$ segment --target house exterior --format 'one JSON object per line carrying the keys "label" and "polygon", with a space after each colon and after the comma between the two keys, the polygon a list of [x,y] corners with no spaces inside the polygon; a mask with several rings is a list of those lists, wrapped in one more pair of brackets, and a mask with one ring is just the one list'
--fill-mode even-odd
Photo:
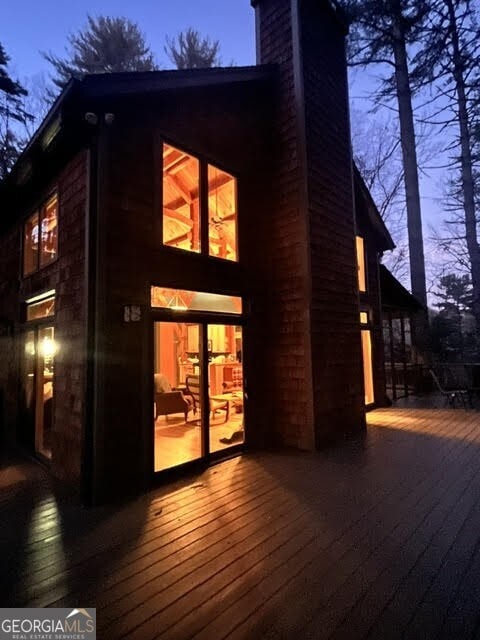
{"label": "house exterior", "polygon": [[326,0],[258,0],[252,3],[256,11],[258,67],[87,76],[66,87],[1,189],[0,282],[0,383],[3,394],[5,435],[45,461],[54,475],[80,489],[85,501],[98,502],[144,490],[156,474],[162,477],[187,465],[213,461],[243,450],[281,445],[310,451],[365,427],[365,405],[382,404],[386,396],[378,276],[378,256],[393,245],[351,160],[344,27],[336,7]]}

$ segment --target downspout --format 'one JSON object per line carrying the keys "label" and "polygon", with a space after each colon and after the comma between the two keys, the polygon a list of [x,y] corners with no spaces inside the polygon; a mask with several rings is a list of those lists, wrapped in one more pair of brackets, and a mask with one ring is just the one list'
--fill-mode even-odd
{"label": "downspout", "polygon": [[101,401],[102,391],[99,356],[102,352],[98,345],[103,291],[101,275],[102,255],[102,236],[101,219],[105,163],[106,141],[106,131],[102,120],[91,124],[93,129],[88,155],[88,186],[85,233],[86,259],[85,289],[86,293],[86,379],[84,412],[82,464],[82,500],[88,507],[99,503],[99,476],[102,457],[98,447],[101,440],[98,430],[102,423],[102,405]]}
{"label": "downspout", "polygon": [[94,502],[93,474],[94,468],[94,384],[95,358],[95,332],[96,266],[96,225],[98,204],[97,200],[98,190],[98,133],[96,129],[92,135],[88,151],[87,196],[86,210],[85,241],[86,254],[85,259],[86,345],[86,368],[84,414],[83,418],[82,461],[81,475],[82,481],[82,502],[87,506],[92,506]]}
{"label": "downspout", "polygon": [[291,0],[290,6],[291,16],[292,55],[294,92],[299,179],[300,184],[299,195],[300,214],[304,212],[304,235],[302,244],[305,249],[303,257],[304,274],[304,287],[307,300],[307,306],[304,319],[307,327],[305,334],[305,351],[306,355],[305,370],[305,381],[311,393],[311,403],[308,408],[306,417],[307,425],[311,429],[310,433],[305,433],[298,443],[299,448],[306,450],[315,450],[317,437],[316,430],[315,383],[313,367],[312,306],[313,293],[310,232],[310,217],[308,183],[307,127],[303,69],[303,59],[301,25],[299,5],[299,0]]}

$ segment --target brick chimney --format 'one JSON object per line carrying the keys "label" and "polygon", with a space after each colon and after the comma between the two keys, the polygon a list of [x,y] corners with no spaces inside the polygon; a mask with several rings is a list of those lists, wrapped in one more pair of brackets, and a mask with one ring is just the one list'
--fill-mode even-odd
{"label": "brick chimney", "polygon": [[345,48],[345,28],[337,11],[328,0],[251,0],[256,12],[257,63],[277,65],[279,72],[279,92],[274,132],[279,136],[279,152],[272,174],[274,200],[271,204],[271,251],[275,257],[269,278],[274,347],[269,354],[277,397],[274,419],[284,444],[307,449],[313,449],[348,432],[362,430],[365,425],[363,381],[359,320],[352,169]]}

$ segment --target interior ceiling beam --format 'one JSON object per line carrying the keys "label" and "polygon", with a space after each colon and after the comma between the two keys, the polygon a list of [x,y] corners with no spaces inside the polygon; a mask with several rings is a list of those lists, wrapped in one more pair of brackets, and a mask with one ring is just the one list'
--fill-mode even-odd
{"label": "interior ceiling beam", "polygon": [[209,179],[208,187],[209,185],[209,191],[220,188],[231,182],[235,180],[232,176],[224,172],[222,172],[213,179]]}
{"label": "interior ceiling beam", "polygon": [[163,210],[165,216],[166,214],[169,218],[174,219],[190,227],[190,229],[193,225],[193,222],[191,218],[185,216],[174,209],[171,209],[165,206]]}
{"label": "interior ceiling beam", "polygon": [[170,185],[174,189],[179,193],[186,203],[190,205],[193,201],[193,195],[186,186],[182,184],[178,176],[172,176],[169,172],[163,177]]}

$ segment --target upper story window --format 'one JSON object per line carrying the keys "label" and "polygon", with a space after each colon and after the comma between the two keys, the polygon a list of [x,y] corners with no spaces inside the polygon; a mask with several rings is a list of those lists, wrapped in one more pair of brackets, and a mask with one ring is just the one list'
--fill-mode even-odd
{"label": "upper story window", "polygon": [[211,165],[208,165],[208,209],[209,231],[209,255],[231,260],[237,261],[237,183],[235,177]]}
{"label": "upper story window", "polygon": [[198,159],[165,143],[163,149],[163,243],[169,246],[173,246],[189,251],[200,252],[200,164]]}
{"label": "upper story window", "polygon": [[365,254],[364,239],[360,236],[356,236],[356,251],[357,255],[358,275],[358,286],[360,292],[366,292],[366,265]]}
{"label": "upper story window", "polygon": [[54,261],[57,257],[58,251],[58,198],[55,193],[33,214],[28,219],[24,225],[23,232],[23,275],[26,276],[35,272]]}
{"label": "upper story window", "polygon": [[[237,181],[235,177],[224,171],[166,143],[163,146],[163,244],[194,252],[234,261],[238,260],[237,237]],[[201,185],[205,184],[208,191],[203,198]]]}

